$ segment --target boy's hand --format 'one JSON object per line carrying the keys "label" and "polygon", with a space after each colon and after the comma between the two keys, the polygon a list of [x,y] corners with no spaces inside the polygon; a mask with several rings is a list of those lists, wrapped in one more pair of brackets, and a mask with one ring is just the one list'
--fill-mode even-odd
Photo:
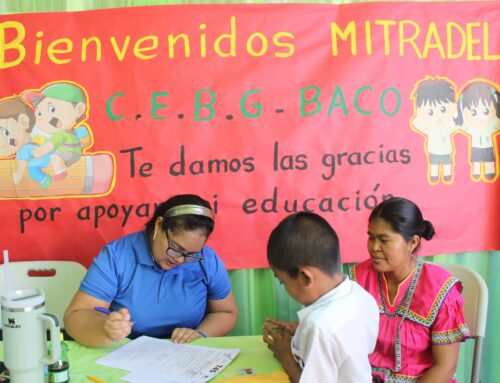
{"label": "boy's hand", "polygon": [[55,149],[55,146],[49,141],[43,145],[34,147],[32,151],[32,157],[37,159],[42,157],[50,152],[54,149]]}
{"label": "boy's hand", "polygon": [[271,318],[266,318],[263,327],[265,331],[267,330],[275,332],[286,332],[291,335],[293,336],[299,324],[298,322],[287,321],[283,321]]}
{"label": "boy's hand", "polygon": [[42,148],[40,147],[35,147],[32,151],[32,157],[37,159],[41,158],[44,154],[44,152]]}
{"label": "boy's hand", "polygon": [[272,351],[275,357],[283,364],[290,360],[293,356],[291,350],[291,334],[286,331],[274,331],[266,329],[263,335],[263,341],[267,344],[268,348]]}

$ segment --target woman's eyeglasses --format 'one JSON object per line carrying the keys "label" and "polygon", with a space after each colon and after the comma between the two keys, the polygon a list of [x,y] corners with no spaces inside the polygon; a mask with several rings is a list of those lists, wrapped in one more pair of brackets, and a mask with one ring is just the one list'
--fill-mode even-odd
{"label": "woman's eyeglasses", "polygon": [[203,247],[199,252],[193,253],[187,253],[175,248],[171,246],[171,242],[168,235],[168,231],[167,229],[166,235],[168,243],[168,248],[167,246],[166,254],[171,257],[176,259],[182,257],[184,257],[184,262],[189,263],[197,262],[202,260],[204,258],[203,253]]}

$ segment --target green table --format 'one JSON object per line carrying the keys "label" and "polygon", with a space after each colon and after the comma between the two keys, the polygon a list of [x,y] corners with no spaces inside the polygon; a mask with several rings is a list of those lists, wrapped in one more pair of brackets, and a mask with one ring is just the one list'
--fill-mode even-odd
{"label": "green table", "polygon": [[[280,363],[275,359],[263,341],[261,336],[230,336],[226,337],[215,337],[198,339],[191,344],[211,347],[228,348],[239,348],[240,352],[233,362],[210,382],[219,382],[233,378],[241,369],[251,368],[255,371],[256,375],[263,375],[283,370]],[[128,375],[127,371],[107,367],[96,363],[96,360],[118,347],[118,345],[101,348],[89,348],[72,341],[67,341],[69,348],[68,356],[70,363],[70,383],[91,383],[85,376],[90,375],[97,377],[106,383],[123,383],[121,377]],[[3,346],[0,351],[3,358]]]}

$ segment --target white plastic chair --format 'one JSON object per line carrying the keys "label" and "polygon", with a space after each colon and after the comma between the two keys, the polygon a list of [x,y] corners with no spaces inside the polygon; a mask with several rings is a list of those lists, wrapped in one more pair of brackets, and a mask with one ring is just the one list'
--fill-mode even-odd
{"label": "white plastic chair", "polygon": [[[79,287],[81,281],[86,273],[87,269],[79,263],[71,261],[48,261],[30,261],[10,262],[9,267],[11,290],[15,290],[37,288],[42,288],[45,294],[46,312],[57,315],[61,323],[61,328],[64,328],[63,317],[65,311]],[[0,265],[0,294],[3,294],[5,289],[4,276],[4,264]]]}
{"label": "white plastic chair", "polygon": [[464,314],[466,322],[470,329],[472,337],[475,339],[473,360],[471,378],[471,383],[480,383],[480,377],[481,361],[483,345],[486,329],[488,301],[488,288],[482,277],[474,270],[466,266],[455,264],[447,264],[439,263],[438,265],[449,271],[453,275],[462,282],[463,286],[462,295],[464,299]]}

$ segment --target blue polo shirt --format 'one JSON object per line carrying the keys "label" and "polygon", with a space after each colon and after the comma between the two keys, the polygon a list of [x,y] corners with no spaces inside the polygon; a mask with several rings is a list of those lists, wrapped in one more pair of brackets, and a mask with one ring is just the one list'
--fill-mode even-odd
{"label": "blue polo shirt", "polygon": [[143,335],[158,337],[170,337],[174,329],[178,327],[196,328],[204,318],[207,306],[207,300],[217,300],[225,298],[230,294],[230,281],[224,264],[210,247],[203,247],[204,258],[201,262],[180,264],[167,271],[160,268],[153,260],[145,231],[140,231],[120,238],[106,245],[94,260],[80,286],[81,291],[94,297],[111,303],[109,308],[114,311],[124,307],[128,309],[134,322],[132,337]]}

